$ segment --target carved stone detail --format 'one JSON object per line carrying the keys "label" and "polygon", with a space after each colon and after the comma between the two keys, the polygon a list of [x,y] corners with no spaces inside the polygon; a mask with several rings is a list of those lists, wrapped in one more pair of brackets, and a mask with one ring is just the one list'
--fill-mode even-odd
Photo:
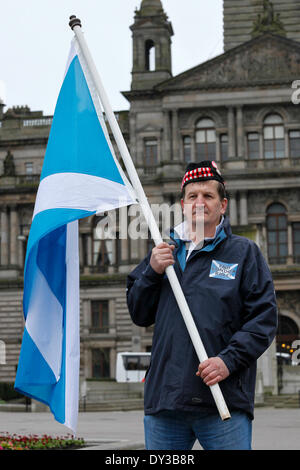
{"label": "carved stone detail", "polygon": [[299,79],[300,73],[300,47],[293,42],[285,38],[268,34],[264,34],[216,58],[190,70],[170,80],[157,88],[161,89],[194,89],[225,86],[231,86],[231,87],[243,85],[278,82],[279,81],[291,83],[295,79]]}

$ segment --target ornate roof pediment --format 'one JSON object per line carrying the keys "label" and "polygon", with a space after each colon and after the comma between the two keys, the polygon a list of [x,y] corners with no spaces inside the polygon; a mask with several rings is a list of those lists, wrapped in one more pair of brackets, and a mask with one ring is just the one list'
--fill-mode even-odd
{"label": "ornate roof pediment", "polygon": [[242,44],[216,57],[170,79],[157,85],[155,89],[160,91],[217,88],[228,88],[245,87],[268,84],[292,83],[293,80],[300,79],[300,43],[271,33],[266,33]]}

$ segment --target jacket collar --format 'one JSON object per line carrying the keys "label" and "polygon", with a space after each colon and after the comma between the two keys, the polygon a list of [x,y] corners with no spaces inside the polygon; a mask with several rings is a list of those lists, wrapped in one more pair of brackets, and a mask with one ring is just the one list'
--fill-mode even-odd
{"label": "jacket collar", "polygon": [[[205,239],[204,244],[199,250],[195,250],[196,253],[203,252],[210,252],[214,250],[224,239],[231,236],[232,232],[228,217],[224,215],[223,223],[220,223],[216,230],[215,237],[212,239]],[[176,251],[176,255],[182,269],[184,270],[186,263],[186,242],[191,240],[186,238],[186,234],[183,223],[170,230],[170,237],[175,243],[177,247]],[[192,253],[189,259],[194,255]]]}
{"label": "jacket collar", "polygon": [[[191,241],[188,235],[188,232],[186,228],[186,222],[182,222],[173,228],[169,231],[170,238],[177,244],[182,244],[179,242],[187,242]],[[232,232],[228,217],[224,214],[220,223],[216,228],[215,236],[211,238],[205,238],[205,244],[217,238],[223,228],[226,236],[231,236]]]}

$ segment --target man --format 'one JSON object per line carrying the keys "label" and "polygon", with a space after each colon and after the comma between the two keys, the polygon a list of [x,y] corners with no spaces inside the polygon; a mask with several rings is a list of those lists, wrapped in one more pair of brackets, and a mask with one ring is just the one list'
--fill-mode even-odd
{"label": "man", "polygon": [[[153,249],[143,262],[128,276],[127,291],[127,303],[134,324],[145,327],[155,324],[150,366],[145,379],[145,437],[147,449],[191,450],[197,438],[204,449],[251,449],[251,440],[256,372],[256,360],[268,347],[274,338],[277,324],[277,311],[274,289],[269,269],[257,245],[246,238],[233,235],[226,215],[227,201],[223,178],[214,162],[191,163],[187,168],[182,181],[182,207],[187,221],[171,233],[172,244],[163,243]],[[166,266],[174,265],[176,272],[208,356],[200,365],[165,272]],[[209,387],[215,383],[219,384],[231,415],[229,420],[224,421],[220,418]],[[204,232],[201,237],[197,228],[204,216]]]}

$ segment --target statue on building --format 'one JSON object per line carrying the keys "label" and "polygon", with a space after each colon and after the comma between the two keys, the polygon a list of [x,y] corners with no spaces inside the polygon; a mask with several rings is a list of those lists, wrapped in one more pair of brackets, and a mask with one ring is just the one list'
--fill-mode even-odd
{"label": "statue on building", "polygon": [[6,176],[15,176],[15,165],[13,155],[9,149],[3,163],[3,175]]}
{"label": "statue on building", "polygon": [[258,36],[266,32],[269,32],[280,35],[285,36],[286,34],[282,21],[280,19],[280,14],[274,12],[274,7],[270,0],[263,0],[263,14],[258,14],[257,19],[253,22],[252,37]]}

